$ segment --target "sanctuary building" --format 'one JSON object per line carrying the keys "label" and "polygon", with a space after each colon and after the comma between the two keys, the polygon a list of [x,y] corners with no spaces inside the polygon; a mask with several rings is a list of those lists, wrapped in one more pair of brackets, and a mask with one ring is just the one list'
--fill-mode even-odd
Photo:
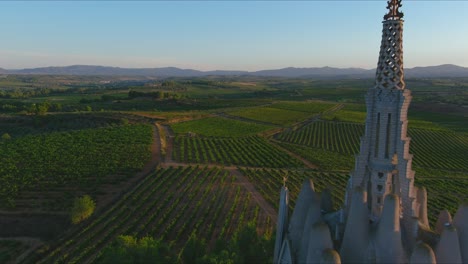
{"label": "sanctuary building", "polygon": [[415,173],[412,169],[412,156],[409,152],[410,139],[407,135],[407,113],[411,98],[411,91],[407,89],[404,80],[402,35],[403,31],[403,13],[399,11],[401,0],[390,0],[387,7],[388,13],[384,16],[382,38],[376,74],[375,85],[367,91],[366,98],[367,114],[364,135],[361,139],[360,151],[355,160],[355,169],[351,173],[346,192],[345,203],[341,210],[333,212],[330,192],[317,193],[311,180],[304,182],[291,217],[288,214],[288,189],[284,185],[281,190],[274,257],[274,263],[468,263],[468,204],[461,204],[453,220],[447,210],[441,213],[435,230],[430,230],[427,213],[427,189],[414,186]]}

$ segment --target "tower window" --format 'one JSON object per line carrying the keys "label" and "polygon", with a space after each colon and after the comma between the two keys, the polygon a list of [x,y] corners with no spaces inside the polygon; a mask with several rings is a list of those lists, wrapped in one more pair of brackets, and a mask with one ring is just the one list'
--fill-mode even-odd
{"label": "tower window", "polygon": [[381,192],[383,188],[383,186],[381,185],[377,185],[377,188],[379,192]]}
{"label": "tower window", "polygon": [[376,139],[375,144],[374,157],[376,157],[378,156],[379,146],[379,142],[380,126],[380,113],[378,113],[377,116],[376,133]]}
{"label": "tower window", "polygon": [[391,128],[391,113],[388,113],[387,127],[386,131],[386,135],[385,152],[385,158],[389,159],[389,151]]}
{"label": "tower window", "polygon": [[381,197],[377,197],[377,203],[380,204],[381,202]]}
{"label": "tower window", "polygon": [[384,173],[380,172],[378,172],[378,177],[381,179],[384,175]]}

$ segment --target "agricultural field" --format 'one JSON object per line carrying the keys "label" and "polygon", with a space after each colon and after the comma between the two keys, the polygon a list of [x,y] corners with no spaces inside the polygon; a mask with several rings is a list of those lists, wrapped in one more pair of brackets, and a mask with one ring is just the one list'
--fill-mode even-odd
{"label": "agricultural field", "polygon": [[49,246],[42,255],[31,256],[27,262],[48,263],[78,263],[91,262],[100,256],[101,251],[115,239],[120,234],[134,235],[138,237],[148,235],[162,239],[167,242],[174,241],[176,250],[181,251],[192,234],[204,239],[213,247],[218,239],[224,240],[231,237],[249,222],[256,223],[262,233],[266,232],[271,234],[274,223],[258,206],[248,191],[236,183],[238,179],[227,171],[217,168],[203,168],[190,166],[188,167],[170,167],[166,169],[159,168],[145,178],[136,186],[124,195],[106,211],[84,223],[81,228],[77,228]]}
{"label": "agricultural field", "polygon": [[20,241],[14,240],[0,240],[0,263],[12,263],[21,253],[29,248],[29,246],[24,243]]}
{"label": "agricultural field", "polygon": [[272,145],[265,139],[257,136],[253,136],[240,138],[213,138],[193,137],[177,136],[174,141],[174,148],[172,154],[173,159],[180,162],[193,163],[212,163],[226,166],[237,165],[256,167],[286,168],[303,166],[302,162],[290,156]]}
{"label": "agricultural field", "polygon": [[[63,210],[64,205],[71,201],[59,198],[63,196],[60,190],[67,190],[67,197],[71,196],[75,189],[82,189],[92,190],[103,183],[119,181],[131,176],[136,172],[140,170],[150,157],[150,146],[152,142],[152,127],[148,125],[125,125],[107,128],[87,129],[75,131],[46,133],[37,135],[27,135],[22,137],[7,139],[0,139],[0,182],[0,197],[2,208],[30,210],[40,207],[50,210]],[[38,192],[43,199],[37,199]]]}
{"label": "agricultural field", "polygon": [[[447,130],[441,130],[410,128],[408,134],[412,139],[409,152],[414,154],[413,163],[416,167],[420,167],[449,170],[454,171],[468,171],[468,164],[465,159],[468,154],[468,139],[467,135]],[[278,134],[275,138],[280,141],[309,147],[322,149],[343,154],[353,155],[359,153],[360,138],[364,133],[364,125],[356,123],[318,121],[295,131],[291,130]]]}
{"label": "agricultural field", "polygon": [[230,119],[219,117],[211,117],[202,119],[184,122],[176,123],[170,126],[174,132],[181,135],[192,134],[207,137],[242,137],[254,135],[259,133],[274,128],[270,126],[262,124],[250,123],[237,120]]}
{"label": "agricultural field", "polygon": [[253,108],[249,108],[227,112],[230,115],[236,116],[252,120],[257,121],[283,126],[291,125],[298,122],[302,121],[313,116],[313,114],[307,112],[297,111],[267,107],[257,107]]}
{"label": "agricultural field", "polygon": [[295,170],[261,169],[256,169],[242,168],[241,170],[243,174],[255,183],[260,192],[271,205],[278,209],[280,189],[284,181],[284,177],[288,178],[286,184],[290,193],[290,199],[289,201],[290,209],[294,209],[295,201],[305,180],[312,179],[314,183],[315,191],[317,192],[321,192],[325,189],[330,189],[332,192],[332,200],[334,204],[334,209],[339,209],[344,201],[344,193],[349,176],[345,173],[333,173],[311,170]]}
{"label": "agricultural field", "polygon": [[[238,236],[242,228],[253,224],[259,236],[272,237],[283,177],[287,177],[292,209],[304,179],[312,179],[318,192],[330,187],[335,210],[342,206],[345,188],[364,129],[365,112],[364,95],[367,88],[372,86],[373,80],[328,80],[214,76],[200,78],[138,79],[134,80],[102,77],[44,76],[10,76],[0,81],[0,209],[7,214],[27,212],[35,214],[44,213],[67,220],[73,198],[87,194],[96,200],[96,210],[90,218],[77,225],[68,224],[54,237],[41,238],[45,244],[26,259],[23,263],[98,263],[104,250],[122,235],[128,235],[140,240],[150,236],[171,245],[174,254],[180,256],[192,237],[205,241],[209,250],[220,249],[219,239],[225,241]],[[465,160],[468,155],[468,129],[463,105],[457,96],[461,88],[451,88],[451,82],[440,80],[408,80],[408,84],[414,87],[413,97],[422,96],[431,102],[417,99],[409,112],[410,153],[414,154],[413,166],[416,171],[416,185],[425,185],[429,194],[429,217],[433,224],[440,210],[447,208],[453,214],[458,204],[466,199],[468,165]],[[0,263],[14,259],[25,249],[23,244],[0,241]]]}
{"label": "agricultural field", "polygon": [[336,104],[331,102],[315,101],[307,101],[303,102],[291,101],[281,101],[273,104],[269,107],[273,108],[289,110],[303,112],[314,114],[316,114],[324,112],[334,107]]}

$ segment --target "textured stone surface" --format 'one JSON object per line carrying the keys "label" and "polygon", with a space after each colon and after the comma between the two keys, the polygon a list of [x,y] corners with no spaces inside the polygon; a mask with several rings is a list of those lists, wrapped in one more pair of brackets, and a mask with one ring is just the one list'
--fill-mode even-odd
{"label": "textured stone surface", "polygon": [[320,262],[320,264],[341,264],[341,260],[339,254],[335,250],[331,249],[327,249],[322,252],[322,256]]}
{"label": "textured stone surface", "polygon": [[344,263],[364,263],[366,258],[364,254],[365,253],[369,243],[369,239],[368,212],[366,202],[366,193],[361,187],[356,187],[353,196],[346,224],[344,235],[340,252],[341,258]]}
{"label": "textured stone surface", "polygon": [[446,210],[442,210],[444,211],[441,211],[438,217],[438,219],[435,227],[435,231],[440,234],[443,232],[445,224],[450,223],[452,223],[452,219],[451,214]]}
{"label": "textured stone surface", "polygon": [[430,246],[424,243],[420,242],[416,244],[416,245],[410,259],[410,264],[422,264],[420,263],[434,264],[436,263],[436,259],[433,251]]}
{"label": "textured stone surface", "polygon": [[278,260],[280,251],[283,243],[283,239],[284,239],[287,232],[288,222],[289,191],[288,191],[287,187],[283,186],[281,189],[280,200],[280,205],[279,207],[276,237],[274,253],[274,260],[276,261]]}
{"label": "textured stone surface", "polygon": [[463,260],[463,263],[468,263],[468,204],[464,204],[460,205],[455,215],[453,220],[453,224],[456,228],[458,233],[462,260]]}
{"label": "textured stone surface", "polygon": [[289,237],[291,241],[292,252],[297,252],[302,238],[302,234],[304,230],[304,224],[306,220],[310,205],[316,202],[316,195],[314,185],[312,180],[304,180],[301,190],[297,199],[295,207],[292,216],[290,220],[289,229]]}
{"label": "textured stone surface", "polygon": [[457,230],[454,226],[450,224],[446,224],[442,233],[439,243],[436,248],[435,252],[437,263],[442,263],[461,264],[462,262],[459,243],[458,234]]}
{"label": "textured stone surface", "polygon": [[400,205],[399,196],[392,194],[386,196],[382,216],[377,228],[377,231],[375,239],[376,249],[376,257],[377,263],[401,263],[404,259],[404,252],[402,246],[400,227],[400,221],[399,217]]}

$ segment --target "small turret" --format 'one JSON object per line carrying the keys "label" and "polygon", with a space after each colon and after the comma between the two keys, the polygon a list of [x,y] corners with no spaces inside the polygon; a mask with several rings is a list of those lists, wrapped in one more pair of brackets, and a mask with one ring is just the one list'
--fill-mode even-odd
{"label": "small turret", "polygon": [[446,223],[439,242],[437,246],[435,251],[437,263],[444,263],[461,264],[462,260],[460,252],[460,248],[458,236],[458,233],[455,227],[451,223]]}
{"label": "small turret", "polygon": [[348,215],[340,253],[342,259],[344,263],[364,263],[366,258],[364,255],[368,246],[369,240],[369,228],[368,211],[366,202],[367,198],[366,192],[360,187],[356,187],[353,193],[350,208]]}
{"label": "small turret", "polygon": [[399,216],[400,208],[400,201],[398,195],[390,194],[385,197],[384,206],[381,219],[378,224],[376,236],[375,240],[376,244],[376,254],[378,263],[402,263],[404,252],[402,246],[402,242],[400,228],[400,220]]}

